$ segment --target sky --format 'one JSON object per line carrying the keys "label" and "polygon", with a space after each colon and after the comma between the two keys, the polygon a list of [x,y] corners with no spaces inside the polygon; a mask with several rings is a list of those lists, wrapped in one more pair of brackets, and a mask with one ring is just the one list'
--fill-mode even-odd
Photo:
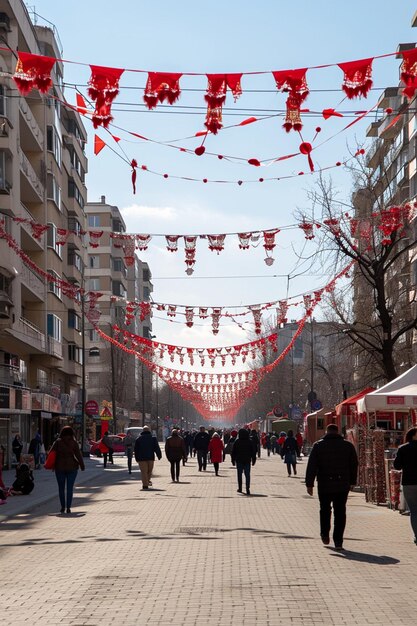
{"label": "sky", "polygon": [[[416,3],[410,0],[390,4],[375,0],[342,2],[300,0],[293,4],[279,0],[237,1],[160,0],[156,2],[129,0],[121,2],[96,1],[63,3],[52,0],[38,0],[31,8],[55,25],[63,45],[63,58],[82,63],[141,70],[203,73],[265,71],[269,73],[242,77],[243,94],[235,104],[229,91],[223,125],[237,124],[248,117],[271,115],[285,107],[285,94],[278,94],[270,71],[336,63],[394,52],[399,43],[415,41],[417,31],[410,26]],[[128,164],[107,147],[96,157],[93,153],[94,130],[87,120],[89,169],[86,183],[90,202],[102,197],[122,210],[129,232],[173,234],[219,233],[269,229],[295,223],[294,212],[309,209],[308,191],[314,188],[318,174],[299,176],[300,171],[309,172],[306,157],[301,156],[257,169],[246,162],[249,158],[270,159],[299,151],[300,136],[283,131],[281,117],[272,117],[247,126],[227,129],[206,138],[206,152],[243,157],[239,164],[205,154],[199,157],[134,138],[126,130],[163,142],[181,139],[176,145],[194,149],[202,141],[193,136],[204,128],[206,79],[202,76],[186,76],[181,79],[182,95],[177,105],[146,111],[142,99],[146,73],[125,73],[122,77],[120,94],[113,105],[114,125],[111,132],[122,138],[118,146],[102,129],[96,133],[117,151],[121,148],[129,161],[133,158],[150,169],[171,175],[236,181],[228,185],[169,179],[138,172],[137,193],[133,195]],[[272,267],[265,265],[263,246],[239,252],[236,237],[226,239],[226,250],[219,255],[207,250],[207,241],[199,241],[194,276],[185,275],[184,252],[168,253],[162,238],[155,238],[141,258],[149,263],[153,275],[154,301],[200,306],[230,306],[279,300],[324,285],[332,276],[320,275],[295,277],[299,253],[315,249],[309,247],[298,229],[279,232]],[[308,71],[308,81],[311,92],[304,105],[319,115],[304,119],[303,139],[314,144],[326,142],[312,152],[316,170],[347,159],[349,152],[366,141],[365,130],[376,114],[343,132],[351,117],[323,119],[319,112],[328,107],[353,112],[372,109],[383,88],[398,84],[399,61],[393,57],[374,61],[374,89],[366,100],[342,101],[341,71],[336,67]],[[164,321],[153,316],[153,332],[159,341],[192,346],[218,346],[244,342],[246,333],[229,321],[215,338],[207,326],[196,325],[190,330],[183,324]],[[66,99],[75,104],[74,84],[85,95],[89,71],[87,66],[65,63]],[[329,170],[342,198],[349,199],[351,183],[349,174],[340,167]],[[237,184],[237,180],[290,176],[289,180]],[[317,125],[322,131],[313,142]]]}

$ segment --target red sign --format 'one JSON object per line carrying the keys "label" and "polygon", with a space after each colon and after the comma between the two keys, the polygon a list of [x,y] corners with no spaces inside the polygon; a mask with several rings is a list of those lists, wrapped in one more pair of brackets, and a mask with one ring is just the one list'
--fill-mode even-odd
{"label": "red sign", "polygon": [[387,396],[387,404],[390,405],[396,404],[400,404],[404,405],[405,403],[405,397],[403,396]]}
{"label": "red sign", "polygon": [[100,417],[105,420],[112,418],[112,414],[108,407],[106,405],[102,410],[100,414]]}
{"label": "red sign", "polygon": [[100,414],[99,413],[99,407],[98,403],[94,400],[91,400],[85,403],[85,410],[86,414],[91,416]]}

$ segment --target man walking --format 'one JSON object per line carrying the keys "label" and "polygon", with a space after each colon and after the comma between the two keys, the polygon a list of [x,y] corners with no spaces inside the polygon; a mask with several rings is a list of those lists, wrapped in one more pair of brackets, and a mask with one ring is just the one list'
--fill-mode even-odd
{"label": "man walking", "polygon": [[139,465],[141,473],[142,485],[142,490],[147,490],[152,484],[151,478],[156,454],[160,461],[162,454],[157,439],[151,432],[148,426],[145,425],[141,433],[135,442],[135,449],[134,447],[135,458]]}
{"label": "man walking", "polygon": [[312,496],[315,478],[317,478],[318,486],[318,495],[320,503],[320,532],[323,545],[329,545],[330,541],[331,509],[333,505],[334,522],[333,535],[334,545],[337,550],[343,550],[343,538],[346,522],[346,503],[350,489],[357,483],[358,458],[354,446],[340,435],[336,424],[331,424],[327,427],[325,436],[314,444],[309,457],[306,472],[306,485],[308,494]]}
{"label": "man walking", "polygon": [[197,456],[199,471],[206,471],[207,461],[208,447],[210,440],[210,435],[206,431],[204,426],[200,426],[199,432],[196,435],[194,439],[194,448],[197,452]]}

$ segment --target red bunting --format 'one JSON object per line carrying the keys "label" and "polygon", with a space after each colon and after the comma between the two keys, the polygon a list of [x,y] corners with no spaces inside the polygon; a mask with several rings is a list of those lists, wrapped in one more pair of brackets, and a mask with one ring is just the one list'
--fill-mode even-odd
{"label": "red bunting", "polygon": [[124,71],[123,69],[103,67],[91,65],[91,76],[89,82],[88,94],[95,103],[95,110],[92,116],[92,121],[95,129],[101,125],[106,129],[113,119],[111,113],[111,107],[114,100],[119,92],[119,80]]}
{"label": "red bunting", "polygon": [[410,101],[414,96],[415,92],[417,89],[417,48],[413,48],[402,52],[403,61],[401,67],[401,79],[405,85],[403,93]]}
{"label": "red bunting", "polygon": [[373,58],[365,59],[338,64],[340,68],[344,73],[342,88],[350,100],[359,96],[367,97],[373,83],[372,78],[372,68]]}
{"label": "red bunting", "polygon": [[106,145],[106,143],[97,135],[95,135],[94,138],[94,154],[97,156]]}
{"label": "red bunting", "polygon": [[207,91],[205,97],[207,104],[207,111],[205,125],[209,131],[215,134],[223,127],[222,119],[222,108],[226,98],[227,87],[231,88],[235,101],[242,94],[241,81],[242,74],[207,74],[208,84]]}
{"label": "red bunting", "polygon": [[162,103],[166,100],[171,105],[175,103],[179,98],[181,92],[179,82],[182,75],[181,73],[171,73],[149,72],[145,90],[143,98],[147,106],[150,110],[157,106],[158,102]]}
{"label": "red bunting", "polygon": [[302,127],[301,113],[300,108],[303,101],[307,98],[309,91],[306,80],[307,67],[302,69],[278,71],[272,72],[276,82],[277,89],[283,92],[289,92],[286,104],[286,114],[283,126],[287,133],[291,130],[301,131]]}
{"label": "red bunting", "polygon": [[29,94],[32,89],[36,88],[42,93],[47,93],[52,85],[51,72],[57,59],[52,57],[48,57],[19,51],[17,64],[13,78],[20,93],[25,96]]}

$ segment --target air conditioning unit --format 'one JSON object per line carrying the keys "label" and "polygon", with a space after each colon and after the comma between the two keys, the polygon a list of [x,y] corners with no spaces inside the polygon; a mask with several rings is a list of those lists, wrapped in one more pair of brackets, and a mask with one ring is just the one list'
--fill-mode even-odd
{"label": "air conditioning unit", "polygon": [[10,24],[10,20],[9,16],[6,13],[2,12],[0,14],[0,30],[6,31],[7,32],[11,32]]}

